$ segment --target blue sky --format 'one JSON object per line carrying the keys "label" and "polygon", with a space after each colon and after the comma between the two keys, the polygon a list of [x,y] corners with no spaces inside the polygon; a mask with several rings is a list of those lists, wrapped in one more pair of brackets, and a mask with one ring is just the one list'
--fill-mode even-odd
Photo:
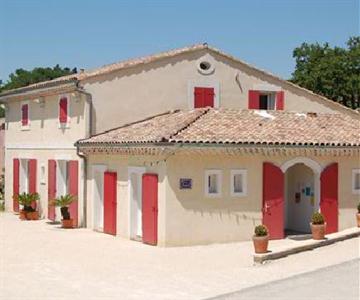
{"label": "blue sky", "polygon": [[141,0],[0,0],[0,79],[6,80],[9,74],[17,68],[30,69],[37,66],[53,66],[58,63],[63,66],[83,68],[92,68],[124,59],[157,52],[201,42],[206,42],[248,62],[288,79],[294,67],[292,50],[303,42],[328,42],[332,45],[344,46],[349,36],[359,35],[359,0],[239,0],[235,1],[219,0],[215,1],[207,0]]}

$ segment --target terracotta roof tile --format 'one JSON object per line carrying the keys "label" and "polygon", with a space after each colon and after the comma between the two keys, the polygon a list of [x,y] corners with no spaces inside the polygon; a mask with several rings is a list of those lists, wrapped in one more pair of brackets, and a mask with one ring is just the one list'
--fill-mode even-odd
{"label": "terracotta roof tile", "polygon": [[342,114],[321,114],[311,113],[305,114],[301,113],[278,111],[268,111],[225,109],[198,109],[189,111],[179,111],[165,114],[140,122],[109,131],[79,142],[79,144],[116,143],[140,143],[162,142],[185,143],[238,144],[294,145],[341,146],[355,146],[360,145],[360,121]]}

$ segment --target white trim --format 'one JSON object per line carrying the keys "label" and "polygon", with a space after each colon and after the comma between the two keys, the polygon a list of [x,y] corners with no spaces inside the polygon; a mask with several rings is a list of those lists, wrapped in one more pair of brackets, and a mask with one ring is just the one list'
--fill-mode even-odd
{"label": "white trim", "polygon": [[40,184],[45,185],[46,183],[46,165],[43,163],[41,163],[40,166]]}
{"label": "white trim", "polygon": [[[26,100],[25,101],[21,101],[20,108],[20,128],[22,131],[26,131],[30,130],[30,101]],[[24,126],[22,124],[22,109],[23,105],[27,105],[28,107],[28,124]]]}
{"label": "white trim", "polygon": [[[70,110],[71,104],[70,106],[71,101],[70,94],[60,94],[58,100],[58,112],[57,116],[58,128],[61,129],[69,129],[70,127]],[[62,98],[66,98],[67,100],[67,121],[64,125],[64,123],[60,123],[60,101]]]}
{"label": "white trim", "polygon": [[[214,198],[219,197],[221,197],[222,191],[222,170],[216,169],[207,169],[206,171],[205,169],[204,184],[204,192],[206,197]],[[208,177],[211,175],[217,175],[217,193],[209,193],[208,184]]]}
{"label": "white trim", "polygon": [[278,92],[282,90],[280,86],[273,85],[271,84],[266,84],[262,83],[260,84],[253,84],[253,90],[259,91],[262,92]]}
{"label": "white trim", "polygon": [[[230,177],[231,182],[230,183],[230,195],[233,197],[243,197],[247,195],[247,170],[245,169],[232,169],[230,173],[231,176]],[[235,192],[234,189],[234,181],[233,179],[235,175],[241,175],[242,177],[242,192]]]}
{"label": "white trim", "polygon": [[71,155],[63,154],[57,154],[59,155],[54,155],[54,159],[57,160],[63,160],[68,161],[72,159]]}
{"label": "white trim", "polygon": [[24,150],[49,150],[47,149],[56,150],[76,150],[76,147],[73,145],[53,145],[37,145],[23,144],[17,145],[11,144],[7,144],[9,145],[6,145],[5,149],[10,150],[15,150],[15,149],[19,150],[23,149]]}
{"label": "white trim", "polygon": [[360,169],[353,169],[352,172],[352,178],[351,176],[352,180],[351,178],[352,182],[352,193],[355,194],[360,194],[360,189],[356,189],[355,184],[355,179],[357,174],[359,174],[360,177]]}
{"label": "white trim", "polygon": [[220,106],[220,85],[219,81],[216,81],[208,79],[204,79],[202,80],[189,80],[188,83],[188,96],[187,94],[188,100],[188,105],[189,109],[194,109],[194,91],[195,87],[214,88],[214,108],[219,108]]}
{"label": "white trim", "polygon": [[132,166],[128,167],[128,200],[129,214],[128,233],[128,237],[131,239],[135,238],[134,233],[133,222],[132,222],[134,217],[133,214],[134,209],[134,205],[132,197],[132,192],[131,175],[133,174],[137,174],[135,175],[140,176],[140,179],[138,183],[138,191],[139,197],[142,197],[142,176],[146,171],[145,167],[130,167]]}
{"label": "white trim", "polygon": [[298,163],[302,163],[309,167],[310,168],[316,173],[320,174],[321,173],[323,168],[321,166],[319,163],[309,158],[303,157],[296,157],[296,158],[289,160],[282,164],[281,167],[282,172],[285,173],[287,169]]}

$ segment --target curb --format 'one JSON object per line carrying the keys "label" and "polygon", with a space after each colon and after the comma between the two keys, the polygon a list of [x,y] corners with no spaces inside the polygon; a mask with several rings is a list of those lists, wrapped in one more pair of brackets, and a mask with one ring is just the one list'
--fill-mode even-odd
{"label": "curb", "polygon": [[337,242],[342,241],[360,236],[360,228],[359,230],[339,236],[332,237],[328,237],[324,240],[319,241],[313,240],[305,245],[293,246],[293,247],[268,253],[260,254],[254,254],[254,263],[261,264],[269,260],[273,260],[285,257],[294,254],[315,249],[321,247],[333,244]]}

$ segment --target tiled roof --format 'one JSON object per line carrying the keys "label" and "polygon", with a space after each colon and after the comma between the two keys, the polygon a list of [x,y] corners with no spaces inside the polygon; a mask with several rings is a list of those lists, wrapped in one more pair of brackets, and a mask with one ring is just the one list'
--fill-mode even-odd
{"label": "tiled roof", "polygon": [[247,144],[280,145],[311,146],[360,146],[360,121],[342,114],[301,113],[280,111],[268,111],[225,109],[197,109],[189,111],[179,111],[163,114],[137,123],[131,124],[100,134],[89,139],[80,141],[79,145],[148,143],[159,142],[173,143],[220,144]]}

